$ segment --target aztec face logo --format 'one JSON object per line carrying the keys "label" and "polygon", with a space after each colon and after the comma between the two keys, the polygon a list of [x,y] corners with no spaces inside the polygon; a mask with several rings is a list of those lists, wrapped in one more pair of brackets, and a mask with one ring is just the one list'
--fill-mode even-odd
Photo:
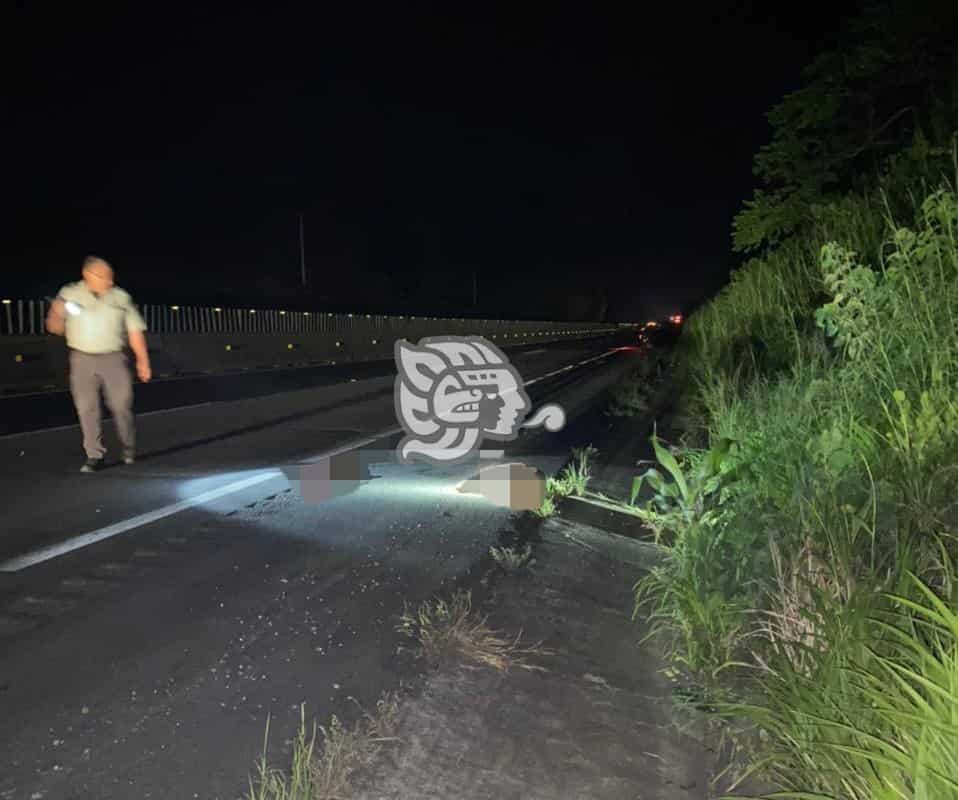
{"label": "aztec face logo", "polygon": [[484,438],[510,442],[517,437],[520,427],[537,427],[544,424],[549,431],[561,430],[565,422],[565,412],[557,405],[544,406],[529,423],[524,421],[532,406],[520,375],[500,350],[482,337],[445,336],[422,339],[418,346],[403,340],[396,341],[394,352],[398,371],[394,394],[397,417],[408,434],[397,447],[400,461],[407,464],[416,457],[436,463],[451,464],[468,459],[477,452]]}

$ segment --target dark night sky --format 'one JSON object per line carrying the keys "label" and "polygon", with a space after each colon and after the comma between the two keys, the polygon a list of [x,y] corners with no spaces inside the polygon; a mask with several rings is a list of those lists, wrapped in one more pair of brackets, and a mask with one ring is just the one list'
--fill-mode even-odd
{"label": "dark night sky", "polygon": [[65,12],[41,3],[22,4],[5,16],[3,37],[4,85],[0,119],[3,164],[2,263],[5,294],[50,292],[75,275],[83,255],[96,251],[116,264],[119,281],[144,302],[154,299],[279,296],[283,286],[294,292],[298,278],[297,209],[305,211],[307,260],[318,301],[364,308],[439,306],[464,311],[470,299],[472,269],[480,270],[481,308],[488,313],[553,308],[531,287],[544,281],[559,285],[571,304],[604,276],[611,289],[613,315],[628,320],[687,306],[720,286],[730,267],[730,220],[752,189],[751,156],[769,135],[763,113],[798,82],[801,67],[829,42],[821,17],[806,5],[747,1],[701,11],[682,3],[623,13],[620,4],[433,4],[421,3],[264,5],[259,9],[148,11],[145,5],[70,4]]}

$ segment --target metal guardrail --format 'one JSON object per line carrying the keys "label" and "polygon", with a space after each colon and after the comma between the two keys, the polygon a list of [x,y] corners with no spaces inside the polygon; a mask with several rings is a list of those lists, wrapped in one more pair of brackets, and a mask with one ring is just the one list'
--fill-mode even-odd
{"label": "metal guardrail", "polygon": [[[503,320],[396,315],[353,314],[225,307],[206,307],[146,304],[139,307],[150,332],[177,334],[233,333],[240,334],[325,334],[334,332],[408,330],[412,324],[417,328],[468,328],[473,332],[520,331],[533,335],[570,335],[585,331],[610,331],[623,327],[630,327],[632,323],[591,323]],[[0,335],[15,336],[45,335],[45,320],[50,304],[48,300],[2,299],[0,303]]]}
{"label": "metal guardrail", "polygon": [[[181,306],[148,304],[140,307],[149,329],[148,341],[155,374],[159,377],[193,374],[222,374],[238,371],[322,365],[392,358],[395,340],[415,340],[438,335],[482,336],[503,348],[589,339],[613,335],[634,324],[537,321],[312,312],[266,309]],[[51,300],[0,299],[0,395],[61,389],[67,386],[67,350],[63,338],[45,332],[45,319]]]}
{"label": "metal guardrail", "polygon": [[3,299],[0,303],[0,335],[37,335],[45,332],[45,326],[44,321],[49,305],[46,301]]}

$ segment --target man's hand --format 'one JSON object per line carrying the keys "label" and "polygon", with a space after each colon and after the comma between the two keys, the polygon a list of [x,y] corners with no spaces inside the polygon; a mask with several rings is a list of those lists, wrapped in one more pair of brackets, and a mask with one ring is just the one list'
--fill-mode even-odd
{"label": "man's hand", "polygon": [[152,374],[151,367],[148,361],[140,359],[137,359],[136,364],[136,369],[138,377],[143,383],[147,383],[151,380]]}
{"label": "man's hand", "polygon": [[46,319],[46,328],[51,334],[58,335],[64,335],[65,331],[65,320],[66,314],[64,301],[57,299],[52,303]]}

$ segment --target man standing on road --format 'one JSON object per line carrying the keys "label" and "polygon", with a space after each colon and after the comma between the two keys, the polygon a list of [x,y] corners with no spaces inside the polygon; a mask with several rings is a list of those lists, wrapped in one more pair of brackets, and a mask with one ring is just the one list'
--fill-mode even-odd
{"label": "man standing on road", "polygon": [[65,335],[69,351],[70,387],[81,427],[87,460],[81,468],[81,472],[94,472],[101,466],[106,452],[102,436],[100,388],[103,387],[107,405],[112,413],[123,450],[123,463],[132,464],[135,459],[135,430],[133,408],[133,383],[125,351],[127,342],[134,353],[138,377],[144,382],[151,380],[151,370],[145,336],[146,325],[128,293],[114,285],[112,267],[101,258],[90,256],[84,260],[81,281],[65,285],[60,291],[47,316],[46,325],[50,334]]}

